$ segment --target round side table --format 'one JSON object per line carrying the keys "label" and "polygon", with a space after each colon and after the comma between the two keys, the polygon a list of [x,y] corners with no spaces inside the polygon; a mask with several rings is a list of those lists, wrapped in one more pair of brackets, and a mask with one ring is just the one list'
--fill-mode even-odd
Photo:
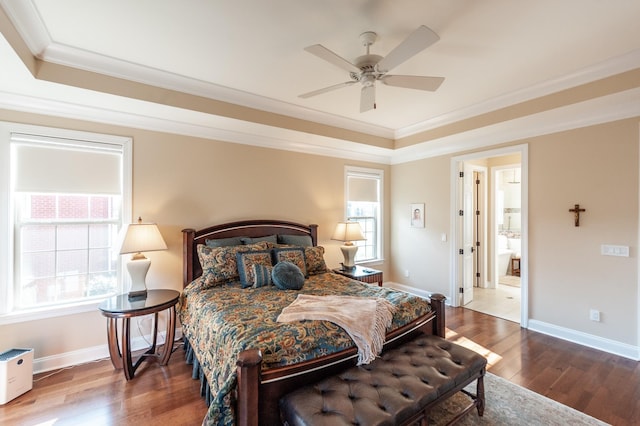
{"label": "round side table", "polygon": [[[180,293],[174,290],[148,290],[146,299],[129,300],[128,295],[124,294],[112,297],[104,301],[99,305],[102,315],[108,318],[107,328],[109,352],[113,366],[117,369],[124,369],[124,373],[127,380],[131,380],[142,361],[146,359],[154,359],[162,365],[168,364],[172,352],[176,321],[176,306]],[[130,318],[154,313],[153,340],[151,346],[145,353],[141,355],[134,364],[132,360],[130,336]],[[169,311],[166,327],[165,343],[162,352],[156,353],[158,321],[158,313],[164,310]],[[119,346],[117,325],[118,319],[122,319],[121,334],[121,346]]]}

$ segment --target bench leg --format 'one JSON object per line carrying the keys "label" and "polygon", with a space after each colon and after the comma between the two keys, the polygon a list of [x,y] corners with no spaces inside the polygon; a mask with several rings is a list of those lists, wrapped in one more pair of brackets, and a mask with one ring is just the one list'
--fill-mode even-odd
{"label": "bench leg", "polygon": [[477,380],[477,388],[476,395],[477,411],[479,416],[482,417],[484,412],[485,402],[484,377],[484,372]]}

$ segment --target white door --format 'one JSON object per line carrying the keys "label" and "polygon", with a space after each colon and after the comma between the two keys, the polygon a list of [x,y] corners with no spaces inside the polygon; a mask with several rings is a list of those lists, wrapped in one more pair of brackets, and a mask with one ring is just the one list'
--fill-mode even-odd
{"label": "white door", "polygon": [[461,300],[461,304],[465,305],[469,303],[473,300],[474,279],[474,252],[475,248],[474,231],[474,226],[473,222],[475,217],[474,212],[474,174],[472,168],[466,164],[464,165],[463,188],[463,240],[462,244],[463,270],[462,274],[463,280]]}

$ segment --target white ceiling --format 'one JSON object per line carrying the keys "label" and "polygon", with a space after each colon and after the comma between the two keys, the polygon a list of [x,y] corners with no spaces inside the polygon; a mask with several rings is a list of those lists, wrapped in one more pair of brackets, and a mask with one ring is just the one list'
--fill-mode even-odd
{"label": "white ceiling", "polygon": [[[388,137],[397,138],[486,111],[640,66],[640,1],[566,0],[313,0],[189,0],[0,0],[1,4],[34,55],[45,60],[210,97],[234,103]],[[351,61],[365,52],[358,35],[365,31],[378,32],[378,41],[371,47],[372,53],[386,55],[420,25],[426,25],[441,36],[439,41],[393,70],[393,74],[444,76],[445,81],[436,93],[377,85],[377,110],[359,113],[359,84],[307,99],[298,98],[300,94],[349,80],[346,72],[302,50],[307,46],[319,43]],[[0,71],[3,78],[11,71],[11,83],[0,84],[0,91],[20,92],[20,76],[25,79],[24,91],[51,99],[91,103],[91,99],[116,111],[140,110],[140,102],[85,91],[27,79],[23,67],[12,65],[17,69]],[[147,106],[153,114],[162,117],[162,106]],[[0,58],[11,56],[3,39]]]}

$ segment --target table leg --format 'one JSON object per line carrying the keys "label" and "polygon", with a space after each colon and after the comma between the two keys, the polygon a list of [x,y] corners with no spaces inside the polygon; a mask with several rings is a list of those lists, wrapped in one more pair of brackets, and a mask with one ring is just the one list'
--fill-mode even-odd
{"label": "table leg", "polygon": [[147,353],[154,354],[155,352],[157,341],[158,320],[158,313],[157,311],[154,315],[154,319],[152,343],[151,346],[147,352]]}
{"label": "table leg", "polygon": [[134,376],[135,370],[132,364],[132,358],[130,342],[130,318],[127,317],[123,318],[122,343],[122,349],[124,360],[124,370],[125,376],[127,380],[131,380]]}
{"label": "table leg", "polygon": [[108,345],[111,361],[115,369],[119,369],[123,368],[122,359],[118,340],[117,325],[117,318],[109,318],[107,322],[108,336]]}
{"label": "table leg", "polygon": [[175,305],[169,308],[169,312],[167,320],[164,348],[161,360],[161,365],[167,365],[171,356],[173,349],[173,344],[175,336],[176,310]]}

